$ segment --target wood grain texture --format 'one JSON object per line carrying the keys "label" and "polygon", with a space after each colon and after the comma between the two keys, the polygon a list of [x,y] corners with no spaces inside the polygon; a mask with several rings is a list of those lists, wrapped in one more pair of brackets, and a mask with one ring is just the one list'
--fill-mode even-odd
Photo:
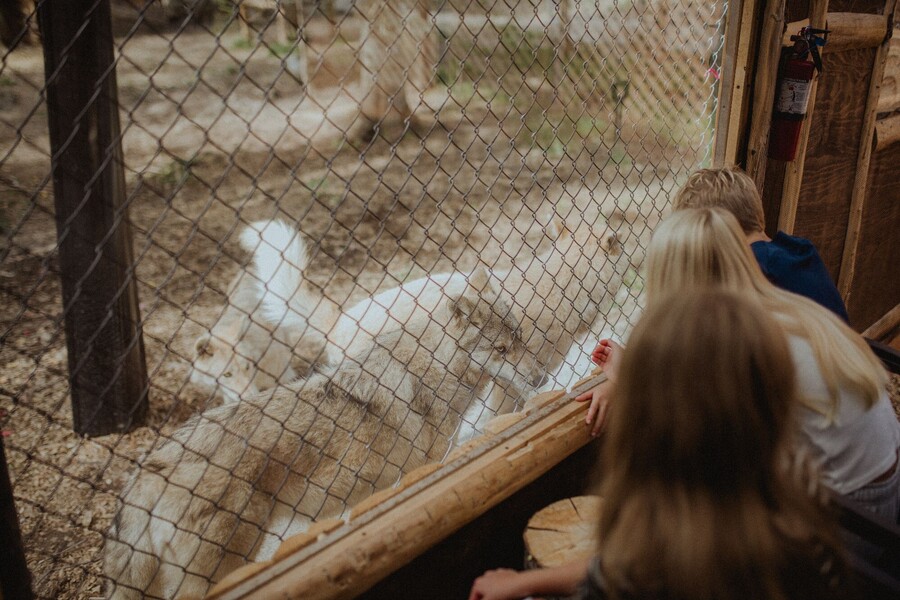
{"label": "wood grain texture", "polygon": [[754,83],[753,102],[748,143],[746,171],[757,184],[758,189],[762,190],[765,180],[768,144],[778,67],[781,51],[780,41],[784,24],[785,0],[768,0],[763,13],[763,18]]}
{"label": "wood grain texture", "polygon": [[879,15],[884,13],[884,0],[830,0],[829,7],[829,11],[865,14],[874,14]]}
{"label": "wood grain texture", "polygon": [[863,121],[869,89],[870,76],[876,52],[873,48],[836,53],[830,57],[820,78],[816,106],[812,119],[805,168],[804,184],[799,197],[794,232],[813,241],[832,277],[838,280],[858,160]]}
{"label": "wood grain texture", "polygon": [[885,341],[884,338],[893,332],[900,323],[900,304],[898,304],[861,333],[864,337],[878,341]]}
{"label": "wood grain texture", "polygon": [[884,150],[889,146],[900,141],[900,114],[896,114],[880,120],[875,123],[875,138],[876,150]]}
{"label": "wood grain texture", "polygon": [[470,454],[453,461],[334,532],[329,537],[281,558],[263,571],[244,580],[230,590],[210,596],[216,598],[252,598],[256,599],[298,597],[311,600],[355,597],[384,577],[541,475],[591,439],[583,423],[584,405],[572,401],[574,391],[535,411],[504,435],[472,448]]}
{"label": "wood grain texture", "polygon": [[597,524],[602,505],[602,499],[597,496],[578,496],[556,502],[536,513],[529,522],[523,535],[528,561],[538,567],[558,567],[576,560],[589,558],[597,552]]}
{"label": "wood grain texture", "polygon": [[127,431],[145,422],[149,409],[147,398],[148,383],[130,227],[127,216],[114,51],[108,0],[47,0],[37,5],[47,77],[46,97],[52,158],[52,172],[71,397],[75,432],[84,435],[100,435]]}
{"label": "wood grain texture", "polygon": [[[816,73],[810,87],[809,96],[809,111],[801,127],[796,158],[785,166],[778,222],[780,230],[793,234],[795,224],[796,214],[802,182],[812,117],[810,113],[814,111],[819,77]],[[810,15],[808,20],[814,28],[824,28],[827,14],[828,0],[810,0]]]}
{"label": "wood grain texture", "polygon": [[[860,247],[859,238],[862,217],[866,209],[866,190],[870,163],[874,142],[878,98],[883,78],[888,49],[887,39],[883,38],[881,44],[877,47],[870,76],[870,85],[861,127],[859,150],[854,185],[851,198],[847,228],[838,284],[838,288],[846,303],[852,294],[852,282],[856,272],[855,268]],[[897,0],[886,0],[885,12],[893,14]]]}
{"label": "wood grain texture", "polygon": [[[881,45],[887,36],[888,20],[886,15],[828,12],[825,18],[829,32],[826,45],[822,49],[822,54],[844,51],[854,49],[875,47]],[[791,47],[795,43],[789,38],[810,23],[808,18],[803,20],[789,23],[782,39],[782,46]],[[813,26],[817,28],[823,28],[819,25]]]}
{"label": "wood grain texture", "polygon": [[721,109],[717,120],[714,157],[716,166],[739,164],[744,161],[743,149],[746,138],[749,113],[747,109],[750,103],[750,96],[753,65],[756,59],[756,42],[759,32],[756,19],[759,12],[758,7],[763,0],[742,0],[730,6],[727,15],[724,58],[722,70],[722,93],[719,100]]}
{"label": "wood grain texture", "polygon": [[897,233],[897,227],[900,222],[900,186],[898,182],[898,166],[900,162],[900,144],[895,144],[885,149],[874,153],[870,166],[866,204],[866,209],[862,217],[859,238],[861,251],[857,254],[856,271],[847,305],[851,324],[857,330],[865,329],[880,319],[900,303],[900,237]]}
{"label": "wood grain texture", "polygon": [[899,29],[895,27],[894,36],[890,41],[888,53],[878,106],[878,113],[889,113],[900,110],[900,36],[897,31]]}

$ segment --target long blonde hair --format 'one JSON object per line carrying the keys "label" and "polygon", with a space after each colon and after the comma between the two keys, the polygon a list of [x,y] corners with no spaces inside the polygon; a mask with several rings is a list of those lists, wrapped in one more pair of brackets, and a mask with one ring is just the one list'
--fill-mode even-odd
{"label": "long blonde hair", "polygon": [[840,558],[831,520],[785,465],[793,447],[791,415],[795,407],[794,367],[784,333],[757,301],[723,289],[694,289],[667,296],[646,309],[624,353],[600,461],[604,507],[599,521],[600,565],[610,596],[687,599],[823,597],[829,586],[819,569],[826,557]]}
{"label": "long blonde hair", "polygon": [[655,231],[647,252],[646,294],[648,306],[654,303],[666,294],[712,284],[719,285],[756,299],[772,314],[776,316],[788,334],[802,339],[810,344],[830,398],[809,398],[801,395],[801,402],[829,417],[833,417],[837,409],[841,390],[852,390],[869,409],[884,391],[887,378],[885,371],[862,337],[829,311],[811,300],[776,287],[767,280],[758,266],[735,218],[725,210],[717,208],[694,208],[678,210],[662,222]]}

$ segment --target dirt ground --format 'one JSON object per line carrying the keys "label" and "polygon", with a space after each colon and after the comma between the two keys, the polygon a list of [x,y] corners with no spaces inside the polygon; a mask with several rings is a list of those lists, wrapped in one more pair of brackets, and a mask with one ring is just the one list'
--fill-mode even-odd
{"label": "dirt ground", "polygon": [[[179,32],[142,30],[119,39],[118,79],[130,221],[132,225],[146,355],[151,382],[149,423],[128,434],[86,439],[72,433],[65,346],[45,107],[42,102],[43,59],[39,48],[23,48],[7,56],[0,72],[0,225],[4,232],[0,255],[0,421],[35,589],[40,598],[84,598],[102,595],[99,550],[115,509],[115,497],[144,451],[192,415],[218,402],[186,381],[194,340],[220,313],[228,283],[247,261],[235,236],[248,221],[281,217],[295,224],[314,242],[311,275],[332,297],[352,301],[428,273],[471,269],[480,261],[501,268],[511,260],[503,246],[518,241],[534,220],[548,222],[554,213],[572,224],[616,207],[637,209],[638,218],[620,233],[637,262],[650,229],[677,183],[698,163],[703,140],[678,132],[665,140],[633,119],[617,140],[608,128],[544,143],[545,123],[565,117],[550,86],[530,78],[516,98],[493,95],[462,85],[435,85],[426,100],[438,110],[434,124],[406,133],[396,145],[357,134],[360,124],[346,95],[354,80],[354,45],[360,24],[349,21],[337,28],[318,20],[308,30],[313,62],[322,61],[307,90],[281,68],[281,49],[243,43],[236,28],[210,31],[194,26]],[[627,287],[599,329],[624,334],[641,286]]]}

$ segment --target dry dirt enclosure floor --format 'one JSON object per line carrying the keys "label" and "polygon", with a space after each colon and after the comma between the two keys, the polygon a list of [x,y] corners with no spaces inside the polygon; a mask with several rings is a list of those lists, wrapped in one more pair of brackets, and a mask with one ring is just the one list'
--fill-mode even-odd
{"label": "dry dirt enclosure floor", "polygon": [[[251,221],[280,217],[296,224],[314,244],[311,276],[331,297],[349,302],[429,273],[471,269],[480,261],[504,269],[516,254],[527,256],[543,236],[532,223],[548,223],[554,213],[573,225],[619,205],[635,214],[620,233],[635,267],[670,192],[700,158],[637,127],[626,128],[620,141],[605,138],[540,140],[547,130],[534,118],[554,112],[552,88],[533,81],[516,97],[488,102],[468,86],[435,86],[427,101],[439,111],[435,122],[407,133],[397,145],[364,137],[350,97],[359,24],[348,19],[338,29],[318,20],[308,29],[313,63],[321,60],[307,92],[282,67],[279,52],[241,42],[236,26],[223,33],[192,27],[178,33],[143,31],[119,40],[117,71],[125,167],[150,386],[150,423],[128,434],[84,439],[72,433],[63,330],[45,107],[42,103],[43,61],[39,48],[21,49],[7,57],[0,75],[0,226],[6,231],[0,253],[0,419],[36,592],[42,598],[83,598],[101,595],[99,550],[115,509],[115,497],[144,451],[192,415],[218,402],[186,381],[194,339],[219,316],[229,280],[247,263],[234,235]],[[632,267],[626,286],[601,328],[621,334],[627,329],[641,284]]]}

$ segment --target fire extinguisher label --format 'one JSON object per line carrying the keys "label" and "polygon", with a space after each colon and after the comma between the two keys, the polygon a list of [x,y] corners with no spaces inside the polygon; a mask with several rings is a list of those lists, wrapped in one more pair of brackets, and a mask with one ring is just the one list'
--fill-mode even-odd
{"label": "fire extinguisher label", "polygon": [[781,83],[775,105],[776,112],[799,115],[805,115],[807,111],[807,107],[810,94],[811,82],[806,80],[791,78],[784,78]]}

